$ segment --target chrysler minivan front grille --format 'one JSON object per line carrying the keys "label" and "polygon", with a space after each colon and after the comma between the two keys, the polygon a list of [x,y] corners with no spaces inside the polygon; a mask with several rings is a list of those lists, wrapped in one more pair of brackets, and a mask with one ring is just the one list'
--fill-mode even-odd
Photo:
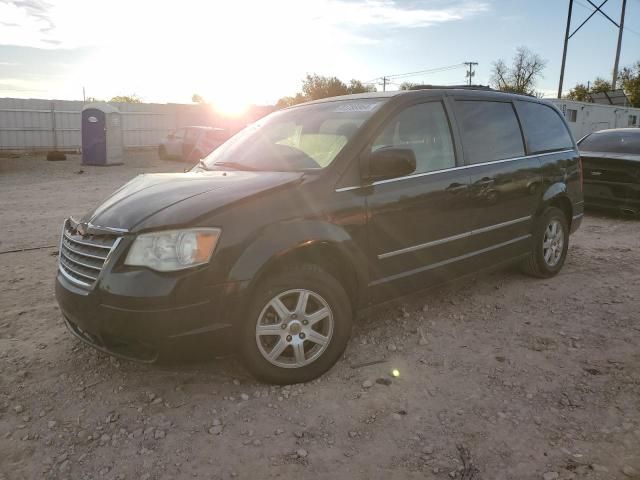
{"label": "chrysler minivan front grille", "polygon": [[60,246],[59,270],[66,279],[75,284],[87,288],[93,288],[106,261],[117,244],[120,237],[112,235],[82,235],[77,232],[71,221],[67,219],[64,224]]}

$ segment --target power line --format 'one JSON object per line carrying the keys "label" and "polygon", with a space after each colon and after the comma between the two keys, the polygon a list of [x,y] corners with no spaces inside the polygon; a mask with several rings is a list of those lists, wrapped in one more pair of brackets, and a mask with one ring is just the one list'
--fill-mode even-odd
{"label": "power line", "polygon": [[420,75],[427,74],[437,73],[456,69],[464,67],[465,63],[461,63],[452,65],[422,70],[417,71],[394,74],[376,77],[363,83],[373,83],[382,81],[387,80],[386,82],[388,85],[390,79],[398,79],[407,78]]}
{"label": "power line", "polygon": [[404,78],[426,74],[438,73],[445,71],[452,70],[464,67],[465,63],[458,63],[460,64],[451,65],[443,67],[417,71],[398,74],[388,75],[387,78],[392,78],[396,79],[400,78]]}

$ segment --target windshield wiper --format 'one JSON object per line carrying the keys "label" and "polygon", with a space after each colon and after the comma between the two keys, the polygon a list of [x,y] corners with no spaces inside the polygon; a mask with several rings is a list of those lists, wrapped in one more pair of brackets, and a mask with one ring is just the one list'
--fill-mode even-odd
{"label": "windshield wiper", "polygon": [[196,166],[206,171],[210,171],[210,170],[207,166],[203,159],[200,159],[198,162],[198,164]]}

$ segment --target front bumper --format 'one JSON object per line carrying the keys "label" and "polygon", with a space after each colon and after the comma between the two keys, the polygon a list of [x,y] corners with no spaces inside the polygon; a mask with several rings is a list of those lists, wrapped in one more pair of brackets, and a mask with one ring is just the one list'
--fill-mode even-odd
{"label": "front bumper", "polygon": [[[172,279],[163,276],[161,287],[155,290],[160,296],[149,296],[154,290],[153,282],[147,282],[144,287],[145,295],[135,296],[135,289],[129,294],[117,294],[104,290],[104,285],[98,284],[94,290],[86,290],[71,283],[59,272],[56,279],[56,297],[68,328],[74,336],[100,350],[120,357],[145,362],[155,362],[161,353],[182,345],[204,344],[212,352],[223,354],[228,352],[232,344],[228,339],[234,323],[236,301],[240,285],[228,284],[206,287],[192,285],[189,296],[182,302],[176,292],[184,291],[184,286],[177,288],[185,279],[179,277],[173,280],[176,288],[167,288]],[[126,285],[119,285],[126,290]]]}

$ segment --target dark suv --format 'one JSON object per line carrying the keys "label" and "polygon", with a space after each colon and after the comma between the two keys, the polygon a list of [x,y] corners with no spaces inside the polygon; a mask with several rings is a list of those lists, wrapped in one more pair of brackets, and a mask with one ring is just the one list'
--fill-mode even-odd
{"label": "dark suv", "polygon": [[140,174],[80,220],[68,219],[64,225],[56,287],[57,298],[70,331],[102,351],[148,362],[177,343],[192,340],[215,352],[238,352],[254,375],[267,382],[292,383],[310,380],[328,370],[340,357],[349,339],[353,315],[363,308],[479,270],[518,261],[527,273],[540,277],[554,276],[564,264],[570,233],[577,229],[583,216],[581,169],[577,148],[561,114],[554,106],[534,98],[488,91],[457,88],[355,95],[322,100],[278,111],[239,132],[186,174]]}

